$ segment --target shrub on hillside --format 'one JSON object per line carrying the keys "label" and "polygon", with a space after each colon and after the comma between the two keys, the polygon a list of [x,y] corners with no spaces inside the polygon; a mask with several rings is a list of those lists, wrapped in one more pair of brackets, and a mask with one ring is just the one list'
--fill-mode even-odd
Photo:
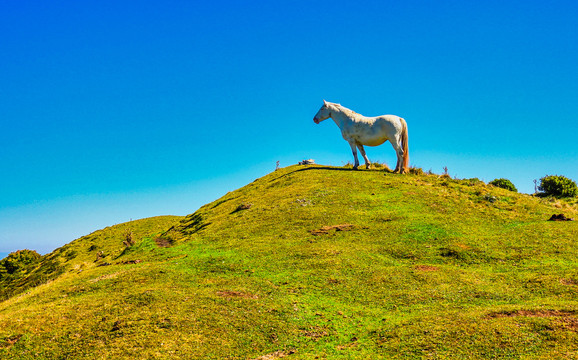
{"label": "shrub on hillside", "polygon": [[499,179],[495,179],[488,183],[491,185],[509,190],[515,192],[517,192],[517,190],[513,183],[509,180],[507,179],[501,178]]}
{"label": "shrub on hillside", "polygon": [[578,188],[576,182],[564,176],[554,175],[549,175],[540,179],[540,184],[537,189],[543,193],[541,194],[547,196],[566,197],[574,197],[578,195]]}
{"label": "shrub on hillside", "polygon": [[485,184],[483,181],[477,178],[468,178],[470,179],[466,179],[462,180],[462,182],[469,186],[473,186],[478,185]]}
{"label": "shrub on hillside", "polygon": [[376,161],[371,163],[371,168],[379,170],[384,170],[390,172],[392,171],[386,163],[382,163],[378,161]]}
{"label": "shrub on hillside", "polygon": [[20,250],[10,254],[5,258],[0,261],[0,278],[2,278],[2,274],[13,274],[17,272],[25,269],[35,264],[40,260],[41,257],[42,256],[35,251],[31,250]]}
{"label": "shrub on hillside", "polygon": [[414,167],[410,167],[409,170],[409,174],[416,175],[423,175],[424,173],[423,169],[422,168]]}

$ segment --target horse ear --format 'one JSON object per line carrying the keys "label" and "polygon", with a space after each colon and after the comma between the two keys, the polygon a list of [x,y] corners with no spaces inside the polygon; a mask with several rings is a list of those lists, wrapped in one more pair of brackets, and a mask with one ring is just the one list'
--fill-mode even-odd
{"label": "horse ear", "polygon": [[326,100],[323,100],[325,107],[327,104]]}

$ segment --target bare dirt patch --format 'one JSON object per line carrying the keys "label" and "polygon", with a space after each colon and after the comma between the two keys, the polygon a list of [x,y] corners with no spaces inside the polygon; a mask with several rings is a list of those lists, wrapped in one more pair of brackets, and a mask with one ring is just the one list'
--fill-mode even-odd
{"label": "bare dirt patch", "polygon": [[10,347],[15,344],[21,339],[23,335],[21,334],[18,334],[10,336],[4,338],[4,343],[0,343],[0,348],[6,347]]}
{"label": "bare dirt patch", "polygon": [[223,291],[219,291],[218,290],[217,295],[224,298],[241,298],[254,299],[258,299],[258,295],[254,294],[246,293],[238,291],[235,291],[225,290]]}
{"label": "bare dirt patch", "polygon": [[551,319],[550,326],[561,329],[576,332],[578,332],[578,319],[576,316],[578,315],[578,311],[572,310],[519,310],[515,311],[509,311],[492,313],[487,316],[491,318],[520,317],[530,317],[547,318]]}
{"label": "bare dirt patch", "polygon": [[323,337],[329,336],[328,332],[325,328],[321,327],[312,327],[307,330],[301,330],[302,334],[309,338],[314,339],[312,340],[317,340]]}
{"label": "bare dirt patch", "polygon": [[238,205],[236,209],[235,210],[231,212],[231,214],[236,213],[240,211],[251,209],[252,205],[251,203],[243,203],[239,205]]}
{"label": "bare dirt patch", "polygon": [[154,240],[157,245],[158,246],[162,248],[170,247],[172,245],[172,241],[168,239],[161,237],[156,237]]}
{"label": "bare dirt patch", "polygon": [[94,279],[88,280],[93,283],[95,283],[104,280],[116,278],[118,276],[125,271],[121,271],[123,272],[117,272],[100,276]]}
{"label": "bare dirt patch", "polygon": [[438,271],[439,269],[438,267],[427,265],[418,265],[414,267],[416,270],[425,271]]}
{"label": "bare dirt patch", "polygon": [[269,354],[265,355],[252,359],[253,360],[272,360],[286,357],[295,353],[295,350],[291,350],[287,351],[279,351]]}
{"label": "bare dirt patch", "polygon": [[311,230],[308,231],[313,235],[316,236],[322,235],[326,235],[332,232],[343,231],[351,231],[357,229],[365,229],[365,227],[361,227],[351,224],[338,224],[340,225],[324,226],[319,229]]}
{"label": "bare dirt patch", "polygon": [[543,318],[550,317],[562,317],[573,316],[578,314],[578,312],[574,310],[516,310],[512,311],[507,311],[490,313],[487,317],[492,318],[515,317],[539,317]]}
{"label": "bare dirt patch", "polygon": [[335,348],[338,350],[347,350],[355,347],[358,345],[357,340],[359,340],[355,337],[354,337],[350,339],[350,343],[346,344],[339,345]]}
{"label": "bare dirt patch", "polygon": [[142,260],[140,259],[134,259],[136,260],[131,260],[123,261],[120,263],[124,265],[131,264],[137,264],[142,262]]}
{"label": "bare dirt patch", "polygon": [[578,285],[578,281],[577,281],[574,279],[563,278],[559,280],[562,285],[572,286],[574,286]]}

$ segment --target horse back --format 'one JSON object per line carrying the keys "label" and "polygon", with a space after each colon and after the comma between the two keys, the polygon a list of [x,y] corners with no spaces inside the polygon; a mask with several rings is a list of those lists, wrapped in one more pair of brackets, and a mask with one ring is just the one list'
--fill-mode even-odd
{"label": "horse back", "polygon": [[381,132],[387,135],[388,138],[391,139],[397,137],[401,132],[403,128],[403,122],[401,117],[394,115],[383,115],[375,118],[374,127],[380,128]]}

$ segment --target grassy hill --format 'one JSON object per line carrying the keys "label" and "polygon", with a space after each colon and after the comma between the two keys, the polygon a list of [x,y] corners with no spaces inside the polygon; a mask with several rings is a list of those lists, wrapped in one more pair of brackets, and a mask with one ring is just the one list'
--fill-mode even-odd
{"label": "grassy hill", "polygon": [[454,180],[434,175],[398,175],[376,170],[352,171],[346,168],[292,166],[272,173],[205,206],[187,217],[159,217],[113,226],[78,239],[48,255],[3,286],[4,301],[0,303],[0,357],[20,359],[44,358],[105,359],[116,358],[287,359],[494,358],[520,358],[533,359],[578,358],[578,221],[556,222],[545,221],[555,212],[578,218],[576,203],[536,198],[487,185],[475,179]]}

